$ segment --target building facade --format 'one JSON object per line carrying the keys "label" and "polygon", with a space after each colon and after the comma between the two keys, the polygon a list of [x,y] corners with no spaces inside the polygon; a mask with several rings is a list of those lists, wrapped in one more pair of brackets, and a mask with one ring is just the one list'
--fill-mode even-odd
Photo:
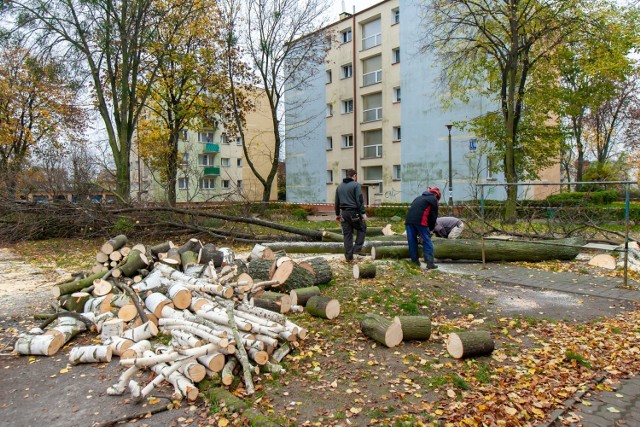
{"label": "building facade", "polygon": [[[326,49],[325,63],[315,69],[315,75],[301,92],[290,95],[286,108],[286,124],[287,200],[291,202],[332,202],[338,185],[349,168],[356,169],[368,205],[411,201],[428,186],[440,186],[444,199],[451,197],[454,202],[480,198],[476,183],[502,181],[502,176],[490,173],[490,158],[486,157],[475,136],[449,125],[484,114],[490,106],[484,99],[471,99],[467,104],[455,103],[445,112],[442,101],[448,95],[439,80],[440,70],[434,58],[420,51],[421,25],[417,0],[386,0],[357,13],[341,13],[339,21],[324,29]],[[559,167],[543,172],[544,181],[559,182],[560,171]],[[504,188],[496,187],[491,190],[491,198],[505,198]]]}
{"label": "building facade", "polygon": [[[249,166],[244,152],[241,138],[232,138],[226,133],[222,120],[215,120],[213,125],[195,130],[183,130],[180,135],[179,146],[181,161],[178,171],[176,189],[176,203],[196,203],[238,201],[262,201],[263,187]],[[270,114],[264,93],[260,90],[252,101],[256,108],[246,116],[245,142],[249,155],[260,175],[266,178],[271,167],[275,144]],[[134,150],[132,157],[131,178],[132,200],[162,202],[166,199],[166,189],[137,155]],[[269,200],[277,200],[277,177],[271,189]]]}

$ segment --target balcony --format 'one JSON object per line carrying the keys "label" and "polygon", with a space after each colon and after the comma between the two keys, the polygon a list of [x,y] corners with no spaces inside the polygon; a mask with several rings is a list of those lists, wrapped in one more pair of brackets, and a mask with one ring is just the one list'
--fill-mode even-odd
{"label": "balcony", "polygon": [[217,153],[220,151],[220,147],[219,144],[207,143],[205,145],[204,152],[213,152]]}
{"label": "balcony", "polygon": [[220,168],[218,167],[204,167],[203,174],[206,175],[215,175],[219,176],[220,174]]}

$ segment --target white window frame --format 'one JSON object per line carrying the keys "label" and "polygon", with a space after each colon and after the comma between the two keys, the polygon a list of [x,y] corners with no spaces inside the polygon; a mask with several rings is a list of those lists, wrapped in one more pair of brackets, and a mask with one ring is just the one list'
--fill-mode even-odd
{"label": "white window frame", "polygon": [[393,165],[392,170],[393,168],[392,175],[392,179],[396,181],[400,181],[401,179],[401,165]]}
{"label": "white window frame", "polygon": [[348,63],[350,64],[346,64],[341,67],[341,79],[345,79],[350,78],[353,76],[353,63]]}
{"label": "white window frame", "polygon": [[220,138],[221,144],[229,145],[230,143],[230,141],[228,135],[226,133],[222,133]]}
{"label": "white window frame", "polygon": [[212,190],[216,188],[216,178],[214,177],[202,177],[200,181],[200,188],[204,190]]}
{"label": "white window frame", "polygon": [[178,178],[178,189],[181,190],[188,190],[189,188],[189,178],[187,177],[182,177]]}
{"label": "white window frame", "polygon": [[398,47],[393,49],[392,50],[392,64],[395,64],[400,63],[400,48]]}
{"label": "white window frame", "polygon": [[221,162],[220,166],[223,167],[227,168],[230,167],[230,158],[221,158]]}
{"label": "white window frame", "polygon": [[333,184],[333,170],[327,170],[326,173],[326,184]]}
{"label": "white window frame", "polygon": [[201,132],[198,132],[198,142],[203,143],[213,143],[215,138],[215,132],[211,131],[206,131]]}
{"label": "white window frame", "polygon": [[215,155],[212,155],[204,154],[200,156],[200,159],[199,166],[205,166],[207,167],[214,166]]}
{"label": "white window frame", "polygon": [[326,150],[329,151],[333,150],[333,140],[332,136],[330,136],[326,138]]}
{"label": "white window frame", "polygon": [[354,145],[353,134],[345,134],[341,136],[341,148],[345,149],[348,148],[353,148]]}
{"label": "white window frame", "polygon": [[342,44],[351,42],[352,40],[352,30],[353,29],[349,28],[342,31],[341,32],[341,42]]}
{"label": "white window frame", "polygon": [[400,13],[399,8],[395,8],[393,9],[392,10],[392,25],[399,24],[400,22]]}
{"label": "white window frame", "polygon": [[326,117],[332,117],[333,115],[333,104],[331,103],[327,103],[326,106]]}
{"label": "white window frame", "polygon": [[394,102],[400,103],[401,101],[401,87],[399,86],[393,88],[393,98]]}
{"label": "white window frame", "polygon": [[353,110],[354,106],[353,99],[349,99],[347,100],[343,100],[342,103],[342,114],[348,114],[353,113]]}

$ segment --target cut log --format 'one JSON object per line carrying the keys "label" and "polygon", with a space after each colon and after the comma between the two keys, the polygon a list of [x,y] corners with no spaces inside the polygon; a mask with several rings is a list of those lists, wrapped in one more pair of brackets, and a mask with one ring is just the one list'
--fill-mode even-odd
{"label": "cut log", "polygon": [[317,295],[309,298],[305,306],[306,311],[310,314],[314,316],[323,318],[331,320],[337,317],[340,313],[340,304],[337,299],[333,299],[319,295]]}
{"label": "cut log", "polygon": [[94,287],[92,292],[94,296],[98,297],[106,295],[110,293],[112,293],[111,292],[113,288],[112,284],[108,281],[101,278],[93,281],[93,283]]}
{"label": "cut log", "polygon": [[494,341],[491,335],[488,331],[475,331],[473,332],[461,332],[449,334],[446,345],[448,353],[454,358],[458,359],[470,357],[491,355],[495,347]]}
{"label": "cut log", "polygon": [[292,260],[289,260],[280,265],[271,279],[277,280],[281,283],[280,287],[284,290],[289,291],[295,289],[307,287],[314,285],[315,279],[313,275],[308,271],[300,266]]}
{"label": "cut log", "polygon": [[117,250],[121,248],[126,244],[128,240],[126,235],[117,235],[108,241],[103,244],[100,250],[104,253],[108,255]]}
{"label": "cut log", "polygon": [[65,339],[63,335],[59,334],[49,334],[35,335],[25,334],[18,339],[14,345],[14,352],[21,355],[35,355],[52,356],[64,345]]}
{"label": "cut log", "polygon": [[123,258],[122,253],[119,251],[115,251],[110,254],[109,255],[109,260],[118,262],[119,261]]}
{"label": "cut log", "polygon": [[158,335],[158,327],[152,322],[149,321],[141,325],[132,329],[127,330],[123,332],[122,336],[135,342],[149,339]]}
{"label": "cut log", "polygon": [[397,346],[403,339],[403,333],[400,321],[396,316],[393,321],[392,321],[373,313],[367,313],[363,318],[360,325],[362,332],[368,337],[373,339],[389,348]]}
{"label": "cut log", "polygon": [[224,255],[221,251],[217,250],[216,246],[211,243],[207,243],[202,247],[198,253],[198,260],[197,260],[199,264],[207,264],[213,262],[214,267],[219,268],[222,264]]}
{"label": "cut log", "polygon": [[[327,253],[338,254],[344,254],[344,247],[343,243],[333,242],[269,242],[263,244],[275,251],[284,250],[288,253],[319,254]],[[374,245],[380,246],[380,243],[372,240],[366,240],[363,246],[363,252],[368,253]],[[406,238],[399,241],[385,241],[384,246],[403,246],[407,245]]]}
{"label": "cut log", "polygon": [[138,311],[135,305],[133,304],[128,304],[123,306],[118,310],[118,312],[117,317],[125,322],[129,322],[134,319],[138,316]]}
{"label": "cut log", "polygon": [[157,292],[155,292],[146,297],[145,302],[146,307],[158,318],[162,318],[162,310],[165,306],[169,305],[173,308],[171,300],[164,295]]}
{"label": "cut log", "polygon": [[134,343],[126,350],[121,354],[121,359],[131,359],[143,356],[145,351],[151,350],[151,345],[150,341],[146,340],[141,340],[138,342]]}
{"label": "cut log", "polygon": [[288,294],[284,294],[276,292],[266,291],[261,294],[260,298],[254,298],[253,301],[255,306],[271,309],[269,306],[270,304],[265,305],[261,305],[262,302],[266,300],[276,304],[281,307],[279,312],[285,314],[289,312],[291,305],[291,298]]}
{"label": "cut log", "polygon": [[118,317],[117,319],[113,319],[105,321],[102,325],[101,332],[101,341],[104,343],[112,337],[121,337],[124,331],[124,321]]}
{"label": "cut log", "polygon": [[184,254],[186,252],[194,252],[194,254],[198,254],[198,253],[203,246],[199,239],[195,238],[191,238],[186,242],[182,245],[177,248],[177,249],[180,254]]}
{"label": "cut log", "polygon": [[225,364],[222,370],[221,375],[221,380],[222,384],[227,385],[227,386],[232,384],[234,377],[234,371],[236,367],[238,362],[236,358],[230,358]]}
{"label": "cut log", "polygon": [[69,297],[64,299],[61,303],[60,306],[68,311],[80,313],[84,311],[85,303],[91,299],[92,299],[92,295],[86,292],[73,292]]}
{"label": "cut log", "polygon": [[73,282],[61,284],[52,288],[52,294],[58,299],[61,295],[65,295],[80,291],[83,289],[92,285],[94,280],[101,278],[108,272],[106,271],[102,271],[92,275],[80,280]]}
{"label": "cut log", "polygon": [[72,348],[69,356],[69,360],[71,364],[90,363],[95,363],[110,362],[112,357],[112,348],[108,345],[95,345],[91,346],[85,346]]}
{"label": "cut log", "polygon": [[168,296],[171,300],[175,308],[180,310],[184,309],[189,308],[192,300],[192,296],[191,291],[184,286],[180,284],[174,284],[168,288]]}
{"label": "cut log", "polygon": [[314,286],[309,286],[311,287],[302,288],[291,290],[290,294],[295,294],[295,296],[292,296],[292,300],[296,300],[297,305],[305,306],[310,297],[321,295],[320,287]]}
{"label": "cut log", "polygon": [[161,253],[165,253],[169,251],[169,249],[173,248],[174,246],[173,242],[169,241],[167,241],[150,247],[150,250],[153,255],[157,257]]}
{"label": "cut log", "polygon": [[221,372],[225,364],[225,355],[221,353],[214,353],[204,356],[198,357],[197,360],[208,369],[213,372]]}
{"label": "cut log", "polygon": [[257,298],[252,298],[250,302],[254,306],[274,312],[284,314],[288,312],[290,308],[290,304],[283,306],[279,301]]}
{"label": "cut log", "polygon": [[198,256],[196,252],[190,251],[185,251],[180,253],[182,269],[185,271],[190,267],[198,264],[197,260]]}
{"label": "cut log", "polygon": [[112,353],[113,355],[120,356],[130,348],[134,343],[133,341],[119,336],[113,336],[102,342],[103,344],[111,346]]}
{"label": "cut log", "polygon": [[268,260],[273,261],[275,258],[274,252],[269,248],[260,244],[255,244],[248,258],[249,261],[258,260]]}
{"label": "cut log", "polygon": [[593,257],[590,261],[589,259],[588,265],[594,266],[611,270],[616,270],[616,259],[612,255],[606,254],[600,254]]}
{"label": "cut log", "polygon": [[255,259],[248,263],[247,267],[248,269],[248,274],[256,281],[266,281],[271,279],[271,268],[274,263],[274,260]]}
{"label": "cut log", "polygon": [[376,277],[376,265],[372,263],[364,263],[362,264],[355,264],[353,267],[353,275],[355,279],[371,279]]}
{"label": "cut log", "polygon": [[112,275],[117,278],[121,276],[128,277],[132,277],[137,274],[140,269],[146,268],[149,264],[147,257],[143,254],[137,251],[132,250],[127,257],[123,265],[113,270]]}
{"label": "cut log", "polygon": [[301,267],[303,263],[308,264],[311,268],[311,272],[314,276],[314,285],[325,284],[331,281],[333,277],[331,268],[326,258],[322,257],[313,257],[300,262]]}
{"label": "cut log", "polygon": [[[582,238],[568,238],[550,241],[513,241],[485,240],[485,260],[489,262],[496,262],[500,261],[513,262],[522,261],[537,262],[549,260],[572,260],[577,256],[585,242]],[[434,256],[439,259],[472,260],[482,260],[482,240],[460,240],[434,239]],[[373,259],[400,259],[409,258],[408,246],[388,246],[379,245],[374,247],[371,252]],[[419,254],[421,254],[421,247],[419,246]]]}
{"label": "cut log", "polygon": [[97,263],[103,264],[104,263],[108,261],[109,261],[109,254],[105,254],[104,252],[100,251],[98,251],[95,258]]}
{"label": "cut log", "polygon": [[403,341],[418,340],[428,340],[431,335],[431,321],[429,316],[398,316],[402,327]]}

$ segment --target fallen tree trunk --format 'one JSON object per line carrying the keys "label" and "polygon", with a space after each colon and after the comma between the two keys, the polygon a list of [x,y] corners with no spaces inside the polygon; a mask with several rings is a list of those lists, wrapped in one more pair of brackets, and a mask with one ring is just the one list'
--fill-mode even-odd
{"label": "fallen tree trunk", "polygon": [[[323,253],[344,254],[344,247],[343,243],[333,242],[268,242],[263,244],[275,251],[283,250],[289,253],[319,254]],[[365,240],[362,251],[364,253],[369,253],[374,246],[381,246],[380,241],[369,240]],[[384,246],[407,246],[406,238],[401,241],[384,241]]]}
{"label": "fallen tree trunk", "polygon": [[[484,240],[485,252],[485,260],[489,262],[505,261],[510,262],[523,261],[536,262],[550,260],[572,260],[578,255],[585,240],[578,238],[568,238],[559,240],[538,242],[534,241],[508,241]],[[434,239],[434,256],[439,259],[468,260],[482,260],[482,240],[460,240]],[[373,259],[400,259],[409,258],[409,250],[407,245],[401,246],[375,246],[371,251]],[[419,247],[419,256],[421,256],[421,247]]]}

